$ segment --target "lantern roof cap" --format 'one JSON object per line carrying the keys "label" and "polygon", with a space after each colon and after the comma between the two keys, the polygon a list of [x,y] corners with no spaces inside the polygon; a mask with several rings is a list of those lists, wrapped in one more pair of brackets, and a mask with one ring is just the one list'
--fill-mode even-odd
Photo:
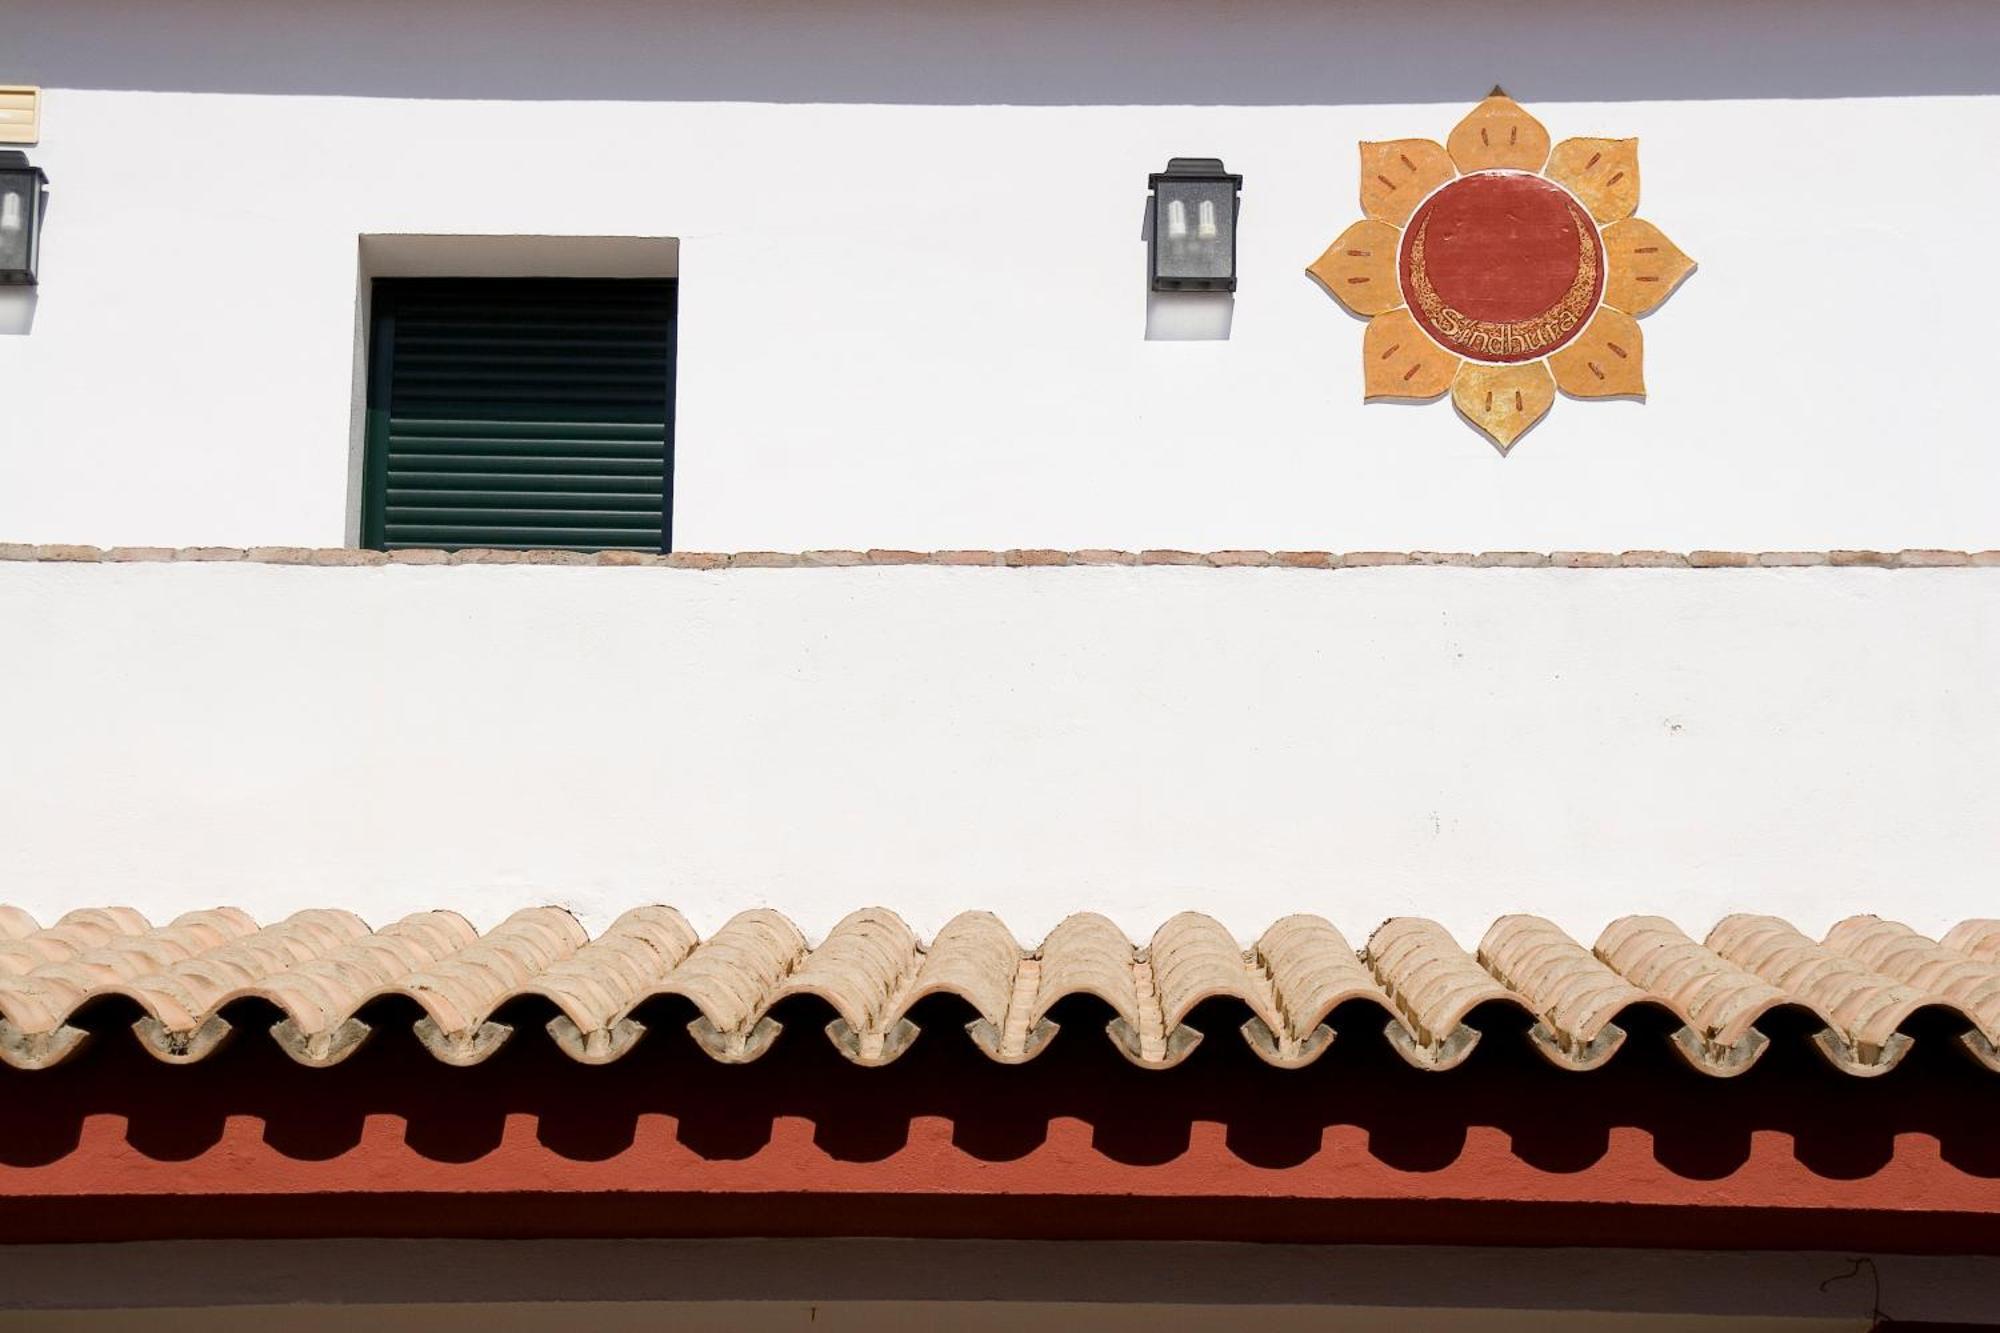
{"label": "lantern roof cap", "polygon": [[1149,182],[1155,184],[1164,179],[1195,179],[1228,180],[1240,186],[1242,177],[1227,170],[1222,159],[1214,157],[1176,157],[1170,158],[1166,170],[1150,174]]}

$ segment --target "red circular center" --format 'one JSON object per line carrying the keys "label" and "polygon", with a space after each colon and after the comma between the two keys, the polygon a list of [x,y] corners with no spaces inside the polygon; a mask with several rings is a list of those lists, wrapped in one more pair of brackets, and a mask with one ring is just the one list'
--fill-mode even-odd
{"label": "red circular center", "polygon": [[1399,256],[1399,277],[1412,314],[1428,333],[1450,351],[1476,360],[1519,363],[1545,356],[1579,334],[1602,297],[1605,265],[1601,241],[1585,210],[1566,190],[1541,176],[1509,172],[1482,172],[1463,177],[1439,189],[1416,210],[1405,230]]}

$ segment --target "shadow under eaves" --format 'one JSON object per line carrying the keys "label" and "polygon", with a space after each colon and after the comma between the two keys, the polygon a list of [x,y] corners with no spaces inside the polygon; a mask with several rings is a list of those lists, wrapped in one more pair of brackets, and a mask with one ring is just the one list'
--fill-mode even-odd
{"label": "shadow under eaves", "polygon": [[[1657,1166],[1687,1182],[1721,1182],[1750,1167],[1759,1134],[1783,1134],[1796,1164],[1823,1181],[1869,1181],[1897,1164],[1900,1138],[1927,1136],[1953,1171],[2000,1183],[2000,1140],[1989,1130],[2000,1090],[1943,1032],[1924,1032],[1900,1067],[1875,1080],[1837,1074],[1818,1059],[1806,1033],[1775,1030],[1765,1058],[1741,1077],[1719,1080],[1688,1070],[1636,1013],[1629,1043],[1601,1070],[1559,1071],[1531,1051],[1516,1015],[1474,1015],[1485,1035],[1465,1065],[1443,1074],[1411,1069],[1359,1014],[1334,1016],[1339,1037],[1317,1063],[1279,1071],[1259,1061],[1233,1031],[1243,1016],[1231,1002],[1207,1003],[1189,1021],[1208,1035],[1181,1066],[1161,1072],[1126,1063],[1103,1032],[1104,1006],[1085,996],[1058,1005],[1056,1039],[1026,1066],[993,1063],[962,1033],[962,1002],[936,996],[916,1013],[921,1035],[899,1060],[880,1068],[854,1067],[819,1030],[832,1015],[819,1001],[800,997],[775,1012],[785,1028],[764,1058],[740,1066],[716,1063],[685,1034],[686,1006],[669,998],[641,1006],[647,1032],[625,1056],[601,1067],[576,1064],[540,1030],[554,1009],[531,996],[502,1010],[515,1033],[487,1062],[459,1069],[439,1063],[409,1032],[418,1011],[405,999],[378,1000],[365,1013],[375,1033],[342,1065],[316,1070],[293,1063],[264,1032],[278,1013],[258,1000],[230,1006],[235,1038],[191,1067],[171,1067],[149,1056],[125,1028],[138,1011],[122,999],[96,1004],[81,1018],[96,1035],[73,1059],[46,1071],[0,1070],[0,1169],[58,1167],[80,1154],[103,1153],[101,1116],[118,1122],[123,1147],[157,1163],[193,1163],[223,1151],[232,1119],[257,1121],[271,1170],[355,1158],[469,1165],[524,1152],[559,1177],[564,1163],[631,1164],[630,1190],[676,1188],[661,1151],[745,1168],[729,1190],[753,1190],[798,1153],[800,1133],[831,1163],[881,1168],[862,1178],[896,1191],[921,1184],[941,1153],[978,1163],[1056,1162],[1064,1172],[1179,1171],[1162,1193],[1206,1162],[1228,1173],[1236,1164],[1325,1182],[1358,1143],[1380,1168],[1436,1183],[1442,1196],[1494,1169],[1579,1177],[1608,1161],[1615,1135],[1643,1131]],[[865,1222],[831,1203],[817,1220],[834,1234]],[[1243,1226],[1280,1225],[1282,1213],[1256,1212]],[[1210,1223],[1193,1214],[1184,1224],[1199,1237]]]}

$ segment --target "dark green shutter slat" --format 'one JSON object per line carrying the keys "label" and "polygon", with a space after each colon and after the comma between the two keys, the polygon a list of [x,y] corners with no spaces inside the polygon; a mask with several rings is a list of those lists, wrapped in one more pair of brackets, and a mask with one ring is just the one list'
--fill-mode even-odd
{"label": "dark green shutter slat", "polygon": [[456,528],[557,526],[573,530],[600,526],[608,530],[628,531],[644,529],[656,521],[643,509],[531,508],[486,508],[459,506],[431,507],[404,505],[397,510],[397,521],[390,524],[392,532],[402,526],[429,527],[450,525]]}
{"label": "dark green shutter slat", "polygon": [[390,490],[391,498],[418,503],[442,503],[455,496],[463,503],[498,503],[481,497],[508,495],[511,503],[528,503],[520,495],[566,495],[598,497],[663,494],[663,480],[659,475],[635,476],[419,472],[411,471],[398,474],[398,485]]}
{"label": "dark green shutter slat", "polygon": [[663,480],[663,464],[655,460],[578,458],[574,457],[483,457],[461,458],[409,457],[391,452],[389,459],[396,470],[396,484],[405,484],[403,478],[410,475],[460,478],[453,485],[485,485],[488,477],[500,474],[608,479],[623,478]]}
{"label": "dark green shutter slat", "polygon": [[406,511],[421,509],[449,509],[474,513],[492,510],[516,510],[531,516],[514,521],[531,522],[536,511],[598,510],[637,513],[657,512],[660,490],[656,487],[650,490],[632,490],[597,493],[578,491],[474,491],[391,489],[390,501],[398,506],[399,519],[412,516]]}
{"label": "dark green shutter slat", "polygon": [[574,550],[647,549],[642,531],[622,532],[597,528],[529,528],[513,529],[483,525],[475,526],[391,526],[381,549],[391,550],[417,548],[569,549]]}
{"label": "dark green shutter slat", "polygon": [[412,546],[664,550],[668,544],[671,501],[673,282],[664,280],[470,279],[462,280],[380,280],[375,284],[370,386],[367,543],[386,550]]}
{"label": "dark green shutter slat", "polygon": [[[397,434],[413,439],[495,438],[500,439],[540,438],[546,427],[542,424],[426,418],[405,420],[399,424]],[[614,442],[643,439],[646,427],[599,423],[573,423],[562,432],[563,436]]]}

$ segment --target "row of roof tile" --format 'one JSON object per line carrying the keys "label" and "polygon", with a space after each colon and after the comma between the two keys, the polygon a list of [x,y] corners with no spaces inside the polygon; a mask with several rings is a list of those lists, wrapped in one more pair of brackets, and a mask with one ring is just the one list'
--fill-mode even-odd
{"label": "row of roof tile", "polygon": [[966,1032],[985,1054],[1005,1064],[1029,1061],[1055,1036],[1057,1004],[1090,995],[1110,1014],[1106,1029],[1116,1048],[1142,1067],[1172,1067],[1203,1039],[1190,1017],[1226,1008],[1253,1050],[1275,1066],[1298,1067],[1319,1058],[1341,1028],[1373,1012],[1392,1047],[1415,1067],[1443,1071],[1464,1061],[1487,1029],[1525,1029],[1535,1050],[1566,1070],[1599,1068],[1625,1043],[1633,1015],[1647,1014],[1693,1068],[1722,1077],[1750,1068],[1770,1043],[1759,1022],[1784,1011],[1838,1070],[1867,1077],[1892,1069],[1912,1046],[1911,1019],[1926,1013],[1984,1066],[2000,1073],[2000,919],[1968,920],[1937,941],[1877,916],[1849,917],[1818,943],[1775,916],[1731,915],[1698,942],[1658,916],[1619,919],[1589,949],[1543,918],[1520,914],[1499,919],[1470,954],[1429,919],[1391,918],[1357,951],[1323,918],[1302,914],[1281,919],[1247,950],[1210,916],[1181,913],[1138,948],[1108,919],[1087,912],[1065,919],[1035,950],[1024,949],[993,914],[960,914],[926,946],[893,911],[867,908],[845,917],[816,948],[779,912],[744,911],[704,942],[672,907],[629,910],[595,940],[562,908],[524,909],[482,935],[454,912],[421,912],[375,931],[347,910],[308,910],[266,927],[233,908],[188,913],[158,928],[130,908],[79,909],[44,928],[24,911],[0,905],[0,1062],[33,1070],[70,1057],[90,1034],[78,1020],[95,1004],[120,996],[142,1011],[132,1028],[148,1050],[167,1062],[196,1062],[218,1047],[256,1000],[283,1013],[270,1032],[286,1053],[307,1066],[336,1065],[368,1038],[391,996],[417,1006],[416,1037],[449,1065],[484,1061],[515,1032],[498,1011],[530,995],[554,1007],[546,1031],[561,1049],[582,1063],[603,1064],[629,1054],[664,996],[694,1012],[687,1031],[715,1059],[737,1063],[762,1056],[783,1029],[774,1009],[807,996],[831,1012],[827,1035],[857,1065],[887,1064],[920,1035],[911,1011],[932,996],[955,996]]}

